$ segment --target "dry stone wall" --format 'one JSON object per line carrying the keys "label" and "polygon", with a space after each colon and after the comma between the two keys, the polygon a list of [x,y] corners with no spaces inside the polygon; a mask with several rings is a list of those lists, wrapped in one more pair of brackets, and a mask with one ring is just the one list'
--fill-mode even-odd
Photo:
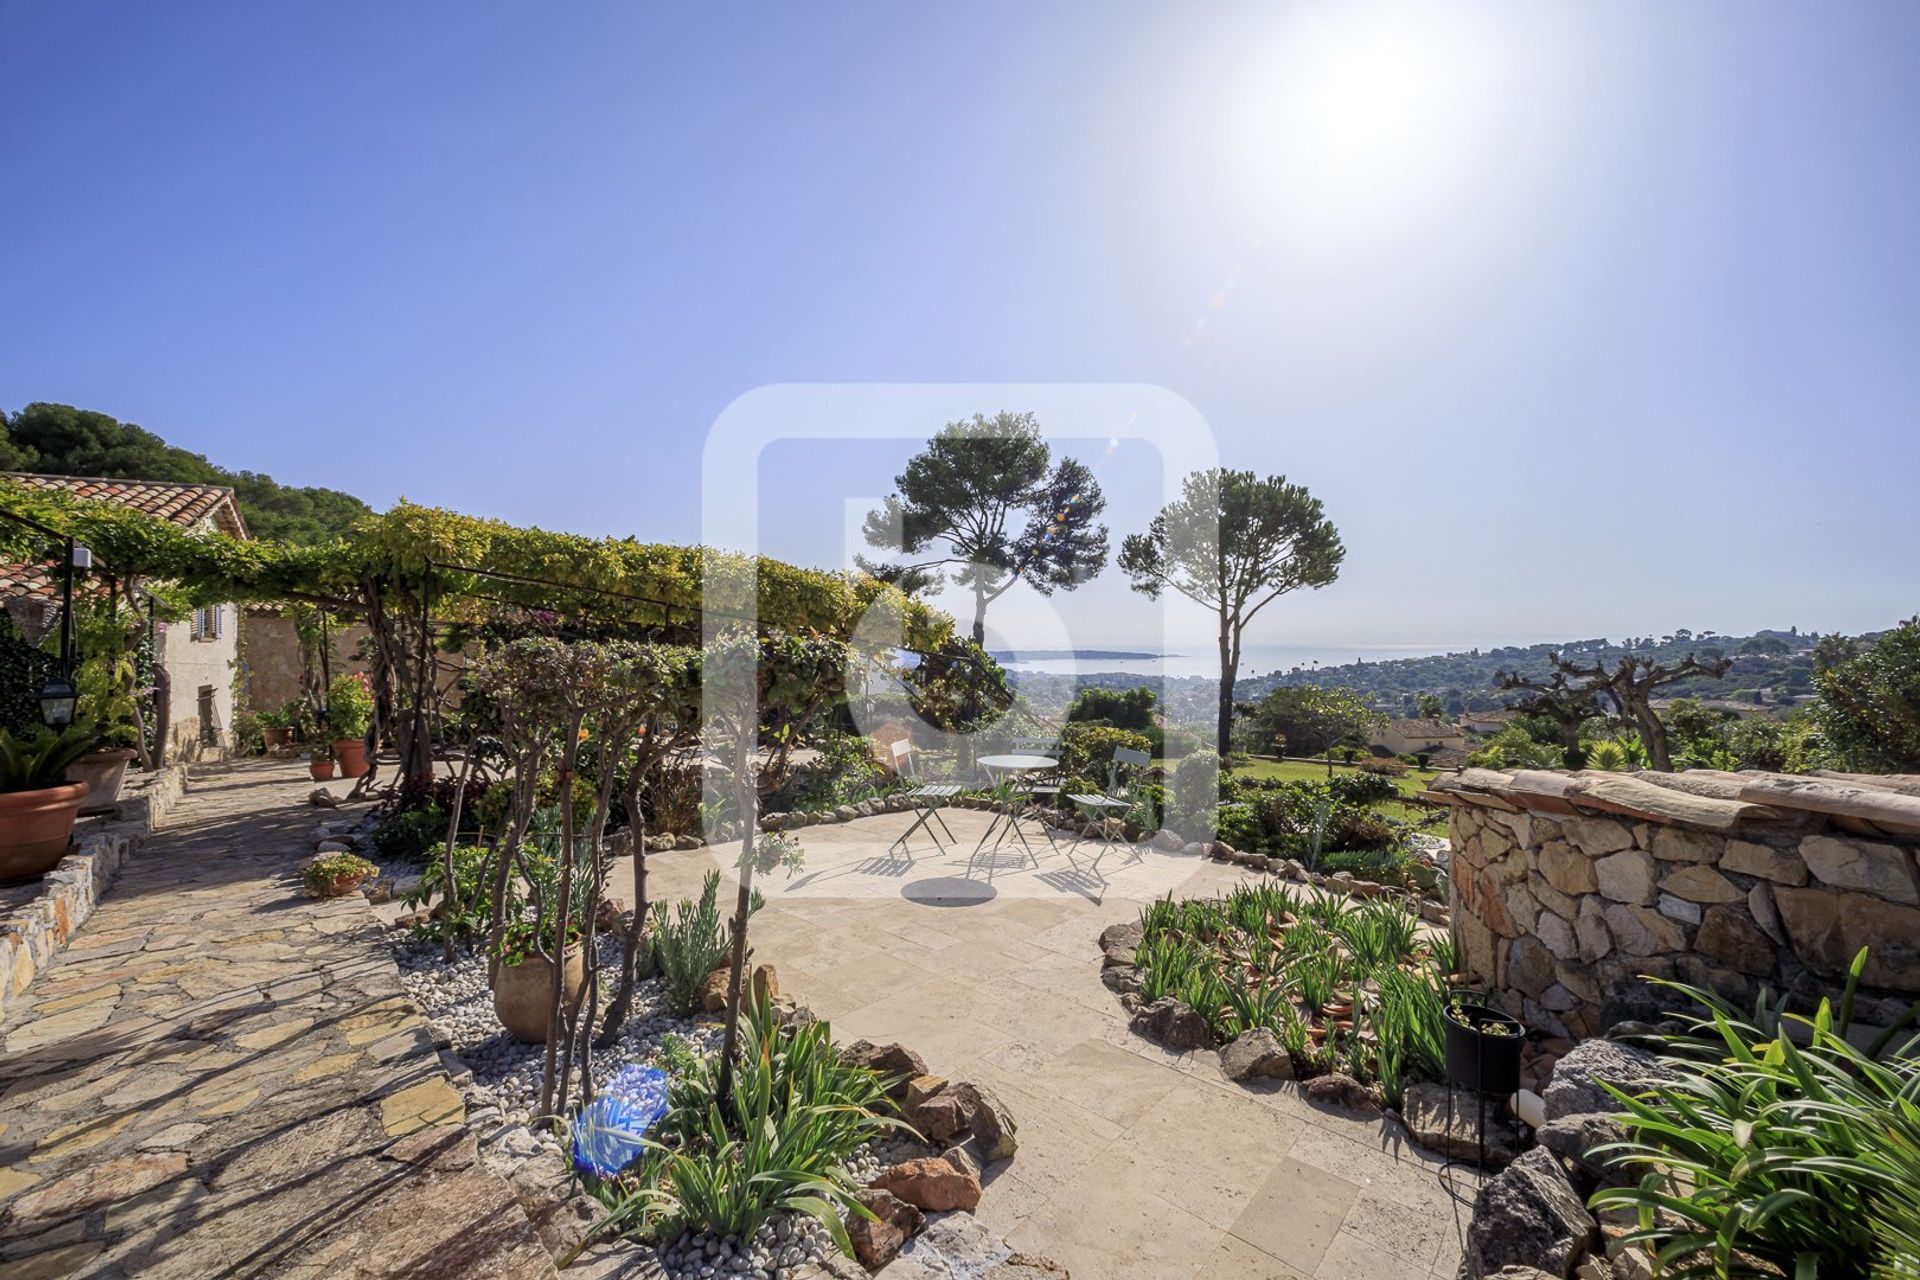
{"label": "dry stone wall", "polygon": [[1870,947],[1859,1013],[1865,1023],[1889,1022],[1920,993],[1920,777],[1793,776],[1696,770],[1673,774],[1470,770],[1438,780],[1427,798],[1451,805],[1453,921],[1466,970],[1516,1016],[1555,1035],[1593,1036],[1622,1018],[1640,1016],[1651,994],[1641,975],[1678,979],[1748,1004],[1761,987],[1791,994],[1803,1008],[1841,988],[1856,952]]}

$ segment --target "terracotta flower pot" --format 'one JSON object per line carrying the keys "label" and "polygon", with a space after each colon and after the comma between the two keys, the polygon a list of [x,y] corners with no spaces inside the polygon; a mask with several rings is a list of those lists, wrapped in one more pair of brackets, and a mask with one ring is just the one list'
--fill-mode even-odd
{"label": "terracotta flower pot", "polygon": [[368,772],[364,740],[356,739],[340,739],[333,741],[332,746],[334,757],[338,762],[340,775],[345,778],[359,778]]}
{"label": "terracotta flower pot", "polygon": [[361,886],[369,877],[369,873],[349,873],[334,877],[318,886],[318,891],[313,896],[324,898],[337,898],[349,895]]}
{"label": "terracotta flower pot", "polygon": [[110,812],[117,803],[121,793],[128,764],[137,754],[130,748],[117,748],[92,752],[67,767],[65,776],[69,782],[84,782],[89,788],[89,792],[79,812],[85,815]]}
{"label": "terracotta flower pot", "polygon": [[[501,964],[493,983],[493,1001],[496,1015],[508,1032],[525,1043],[542,1043],[546,1042],[551,996],[552,967],[541,957],[531,956],[517,964]],[[585,985],[583,951],[576,945],[566,952],[563,973],[564,999],[569,1006],[580,997]]]}
{"label": "terracotta flower pot", "polygon": [[311,779],[315,781],[327,781],[333,779],[335,772],[335,767],[332,759],[309,760],[309,770]]}
{"label": "terracotta flower pot", "polygon": [[0,884],[36,878],[51,870],[65,854],[76,816],[89,789],[85,782],[73,782],[60,786],[31,791],[0,793]]}
{"label": "terracotta flower pot", "polygon": [[293,730],[289,727],[267,727],[262,729],[263,746],[268,753],[287,748],[292,742]]}

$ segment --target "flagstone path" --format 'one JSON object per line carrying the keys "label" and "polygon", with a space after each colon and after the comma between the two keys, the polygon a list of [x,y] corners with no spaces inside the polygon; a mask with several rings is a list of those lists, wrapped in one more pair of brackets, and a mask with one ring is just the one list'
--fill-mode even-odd
{"label": "flagstone path", "polygon": [[459,1095],[423,1020],[405,1000],[394,964],[363,897],[318,902],[301,895],[297,865],[309,850],[314,811],[300,806],[311,784],[284,763],[257,763],[196,781],[167,832],[147,839],[74,942],[9,1010],[0,1060],[0,1276],[214,1280],[225,1277],[550,1277],[552,1261],[505,1182],[480,1166]]}

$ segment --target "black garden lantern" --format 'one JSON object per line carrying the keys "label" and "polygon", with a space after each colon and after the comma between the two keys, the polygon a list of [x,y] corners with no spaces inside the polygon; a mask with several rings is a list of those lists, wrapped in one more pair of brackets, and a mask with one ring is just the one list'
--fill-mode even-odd
{"label": "black garden lantern", "polygon": [[65,547],[59,664],[58,670],[43,685],[37,697],[42,721],[48,727],[57,731],[66,729],[73,724],[77,706],[78,692],[72,677],[74,655],[73,646],[73,580],[76,567],[91,567],[91,551],[68,537]]}
{"label": "black garden lantern", "polygon": [[52,675],[42,686],[38,694],[38,700],[41,719],[46,726],[55,730],[64,730],[73,723],[78,699],[78,692],[74,682],[63,672]]}
{"label": "black garden lantern", "polygon": [[1448,1087],[1446,1131],[1452,1140],[1455,1089],[1465,1089],[1474,1094],[1477,1103],[1476,1168],[1486,1170],[1486,1107],[1489,1094],[1499,1099],[1502,1105],[1519,1090],[1525,1027],[1518,1019],[1479,1003],[1456,997],[1444,1009],[1445,1062]]}

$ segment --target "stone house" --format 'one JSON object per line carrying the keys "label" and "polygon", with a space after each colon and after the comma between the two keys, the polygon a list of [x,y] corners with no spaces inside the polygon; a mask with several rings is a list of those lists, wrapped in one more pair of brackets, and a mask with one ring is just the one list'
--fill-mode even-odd
{"label": "stone house", "polygon": [[1463,752],[1467,746],[1465,733],[1459,726],[1437,719],[1390,719],[1374,729],[1369,736],[1369,745],[1393,755],[1414,755],[1447,751]]}
{"label": "stone house", "polygon": [[1511,708],[1500,708],[1492,710],[1479,712],[1468,711],[1459,718],[1459,727],[1468,734],[1490,735],[1500,732],[1519,713]]}
{"label": "stone house", "polygon": [[[241,632],[240,611],[233,603],[197,608],[187,621],[155,624],[154,659],[166,689],[167,756],[187,760],[230,746],[234,709],[233,687]],[[7,480],[35,489],[61,492],[73,497],[112,502],[197,532],[219,532],[242,540],[251,537],[229,487],[190,483],[15,473],[4,473]],[[59,566],[36,563],[0,565],[0,599],[17,623],[31,614],[57,615],[62,588]]]}

